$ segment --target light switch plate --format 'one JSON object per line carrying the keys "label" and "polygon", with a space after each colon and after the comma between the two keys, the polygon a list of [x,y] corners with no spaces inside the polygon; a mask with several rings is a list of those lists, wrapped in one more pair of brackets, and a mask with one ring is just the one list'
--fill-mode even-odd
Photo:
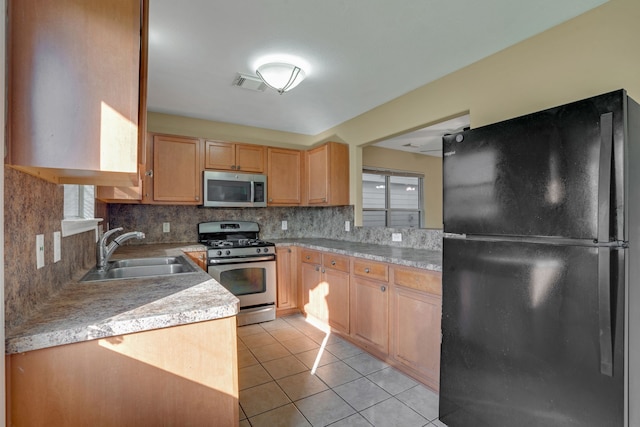
{"label": "light switch plate", "polygon": [[283,220],[281,225],[281,229],[283,230],[287,230],[288,228],[288,221],[284,220]]}
{"label": "light switch plate", "polygon": [[44,259],[44,234],[40,234],[36,236],[36,253],[37,269],[43,268],[45,264]]}
{"label": "light switch plate", "polygon": [[392,233],[392,241],[395,242],[402,242],[402,234],[400,233]]}
{"label": "light switch plate", "polygon": [[59,232],[54,232],[53,235],[54,248],[53,253],[53,262],[55,263],[60,261],[61,259],[61,233]]}

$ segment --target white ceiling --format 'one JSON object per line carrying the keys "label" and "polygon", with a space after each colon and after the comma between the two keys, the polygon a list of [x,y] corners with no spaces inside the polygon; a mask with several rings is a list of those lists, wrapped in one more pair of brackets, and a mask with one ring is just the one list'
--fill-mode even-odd
{"label": "white ceiling", "polygon": [[[397,97],[604,3],[605,0],[328,0],[150,0],[150,19],[148,109],[152,111],[311,135],[316,135]],[[255,74],[253,63],[264,55],[280,54],[297,55],[306,61],[307,78],[298,87],[283,95],[271,90],[257,92],[232,86],[236,73]]]}
{"label": "white ceiling", "polygon": [[444,121],[424,128],[375,143],[374,146],[404,151],[412,153],[438,157],[442,157],[442,136],[446,134],[457,132],[469,127],[470,123],[470,115],[466,115]]}

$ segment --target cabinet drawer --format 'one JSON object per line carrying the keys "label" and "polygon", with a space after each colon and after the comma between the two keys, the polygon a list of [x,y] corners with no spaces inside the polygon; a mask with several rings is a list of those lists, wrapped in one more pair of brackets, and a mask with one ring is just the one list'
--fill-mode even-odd
{"label": "cabinet drawer", "polygon": [[437,295],[442,295],[442,284],[441,273],[424,270],[404,268],[393,268],[393,281],[395,284]]}
{"label": "cabinet drawer", "polygon": [[324,253],[322,256],[323,264],[324,267],[346,272],[349,272],[350,268],[349,267],[349,257],[345,256],[328,253]]}
{"label": "cabinet drawer", "polygon": [[303,249],[302,251],[301,249],[301,262],[308,263],[317,264],[321,264],[321,253],[316,251]]}
{"label": "cabinet drawer", "polygon": [[387,264],[375,262],[367,260],[362,259],[358,259],[353,261],[353,270],[354,274],[360,276],[375,280],[383,281],[387,282],[389,278],[389,268]]}

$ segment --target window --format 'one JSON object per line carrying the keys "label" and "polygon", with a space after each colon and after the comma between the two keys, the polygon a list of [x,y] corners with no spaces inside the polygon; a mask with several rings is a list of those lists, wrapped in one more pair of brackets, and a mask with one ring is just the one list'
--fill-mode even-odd
{"label": "window", "polygon": [[62,225],[62,237],[96,229],[97,223],[102,220],[94,218],[95,212],[95,187],[88,185],[74,185],[64,184],[64,211]]}
{"label": "window", "polygon": [[76,185],[64,184],[64,219],[89,219],[94,217],[95,195],[95,187],[87,185]]}
{"label": "window", "polygon": [[408,227],[421,228],[423,221],[423,175],[411,173],[387,171],[380,171],[364,168],[362,177],[363,195],[363,225],[374,227]]}

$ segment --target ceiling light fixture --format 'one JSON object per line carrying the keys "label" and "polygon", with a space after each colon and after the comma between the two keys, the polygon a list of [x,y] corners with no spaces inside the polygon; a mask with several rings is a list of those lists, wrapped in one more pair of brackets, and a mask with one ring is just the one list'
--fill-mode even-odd
{"label": "ceiling light fixture", "polygon": [[297,86],[305,77],[305,73],[301,68],[289,63],[277,62],[263,64],[257,67],[256,73],[266,85],[276,90],[281,94],[290,90]]}

